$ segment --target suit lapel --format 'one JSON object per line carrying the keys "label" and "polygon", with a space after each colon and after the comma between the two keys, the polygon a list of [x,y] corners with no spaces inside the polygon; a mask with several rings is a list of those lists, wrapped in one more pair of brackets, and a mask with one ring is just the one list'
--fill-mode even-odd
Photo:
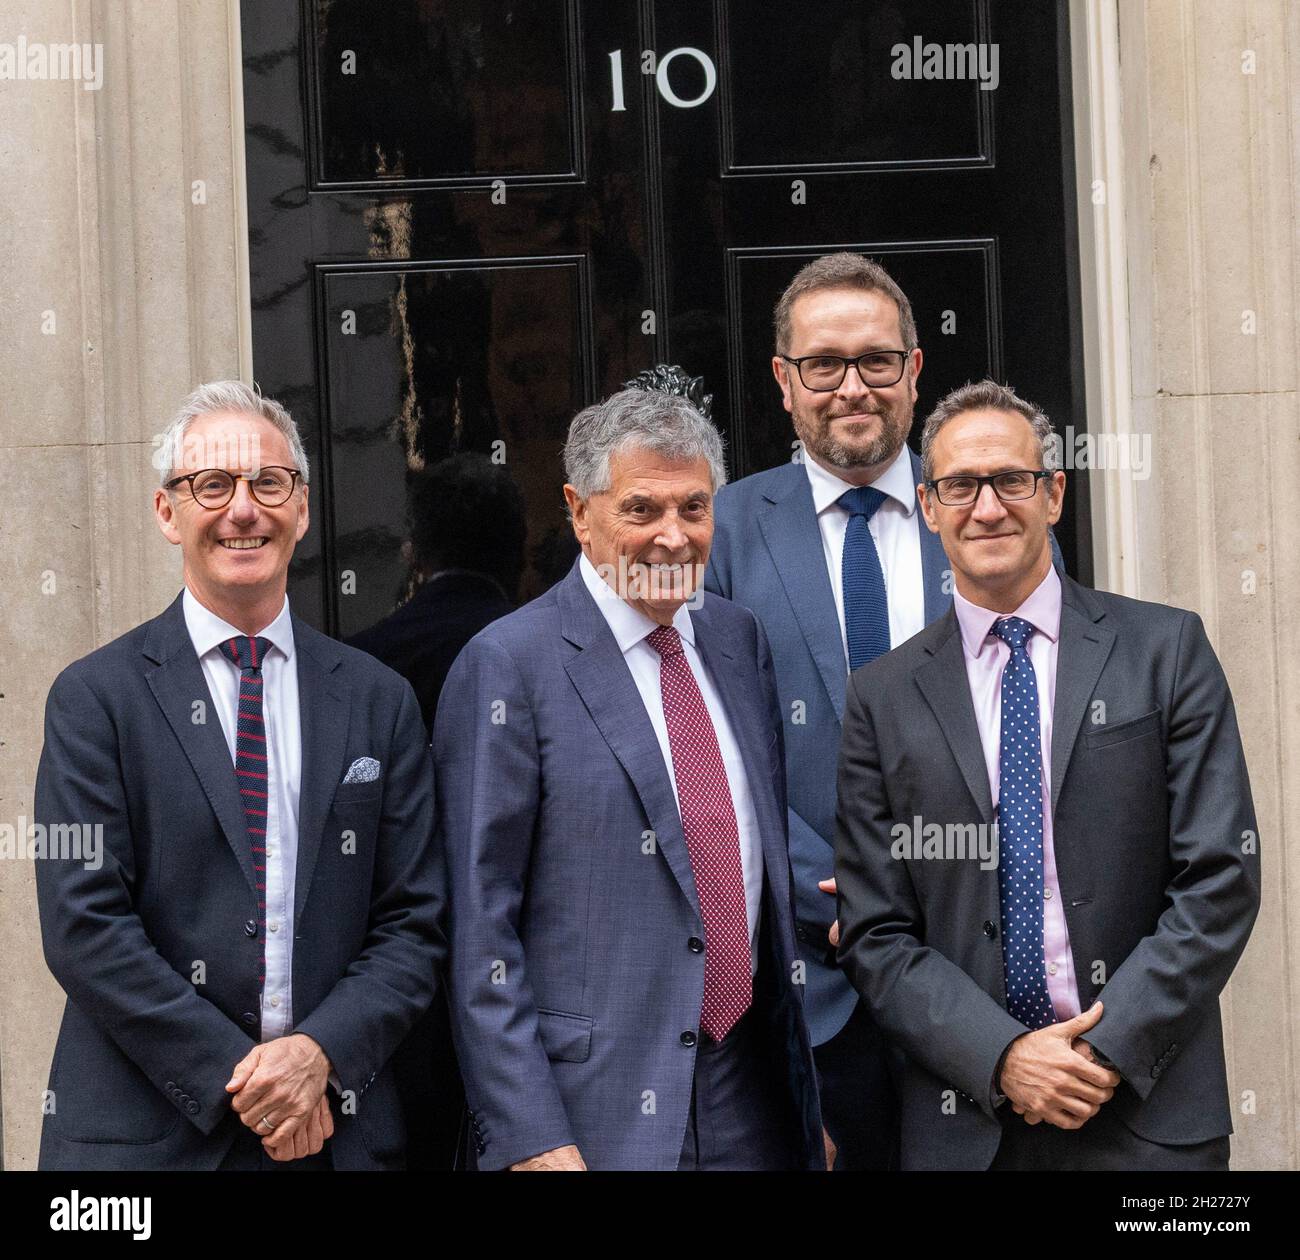
{"label": "suit lapel", "polygon": [[600,733],[631,780],[655,835],[655,842],[692,908],[700,913],[692,866],[668,772],[656,734],[619,646],[591,596],[576,563],[562,583],[557,596],[561,611],[562,634],[580,651],[565,663],[566,671]]}
{"label": "suit lapel", "polygon": [[145,675],[155,698],[191,764],[252,892],[256,889],[248,830],[229,747],[184,619],[182,595],[152,623],[142,653],[157,665]]}
{"label": "suit lapel", "polygon": [[298,683],[302,751],[297,858],[295,880],[295,923],[301,918],[322,841],[324,825],[337,788],[346,770],[344,765],[350,721],[350,696],[346,683],[337,670],[343,658],[337,643],[293,617],[293,627]]}
{"label": "suit lapel", "polygon": [[1066,576],[1062,576],[1062,608],[1058,646],[1051,754],[1051,802],[1055,809],[1087,707],[1114,643],[1114,632],[1098,623],[1103,613],[1087,599],[1086,590]]}
{"label": "suit lapel", "polygon": [[931,658],[918,668],[914,677],[936,717],[984,821],[989,824],[993,819],[993,810],[983,749],[971,697],[960,633],[955,611],[951,609],[936,629],[937,646],[926,649],[932,652]]}
{"label": "suit lapel", "polygon": [[848,670],[810,485],[801,465],[791,464],[779,487],[766,494],[758,516],[759,529],[770,552],[777,575],[784,588],[805,641],[839,720],[843,719]]}

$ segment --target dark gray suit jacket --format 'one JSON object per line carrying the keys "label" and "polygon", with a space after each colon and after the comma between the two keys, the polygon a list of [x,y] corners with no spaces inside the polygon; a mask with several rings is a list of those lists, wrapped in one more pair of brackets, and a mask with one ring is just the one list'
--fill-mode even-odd
{"label": "dark gray suit jacket", "polygon": [[[590,1169],[672,1170],[678,1166],[690,1107],[704,976],[703,929],[691,862],[664,757],[631,672],[576,563],[567,576],[543,596],[482,630],[457,658],[440,698],[435,725],[439,831],[447,847],[451,886],[451,1013],[480,1168],[497,1169],[557,1147],[576,1143]],[[758,623],[750,612],[708,593],[692,615],[698,650],[721,696],[745,762],[762,842],[765,877],[754,1002],[762,1044],[786,1090],[774,1103],[789,1114],[800,1167],[825,1167],[816,1086],[796,964],[779,713],[770,654]]]}
{"label": "dark gray suit jacket", "polygon": [[[1064,577],[1051,764],[1055,856],[1082,1009],[1101,997],[1106,1013],[1087,1037],[1124,1078],[1109,1106],[1143,1139],[1188,1145],[1231,1133],[1218,997],[1246,943],[1259,905],[1260,870],[1256,821],[1231,695],[1199,617],[1190,612],[1089,590]],[[904,1168],[987,1169],[1001,1140],[991,1090],[995,1066],[1010,1041],[1026,1029],[1006,1011],[997,872],[973,860],[892,858],[891,829],[894,823],[989,824],[994,816],[955,610],[851,677],[840,758],[836,850],[842,964],[883,1028],[909,1056],[903,1091],[902,1155]]]}
{"label": "dark gray suit jacket", "polygon": [[[37,884],[45,959],[68,997],[50,1076],[54,1110],[45,1119],[39,1160],[43,1169],[214,1169],[240,1127],[223,1086],[259,1035],[258,999],[261,950],[252,857],[234,767],[178,598],[164,613],[68,667],[51,688],[35,797],[36,822],[103,824],[104,856],[96,871],[75,860],[37,861]],[[446,883],[433,842],[433,770],[418,704],[407,682],[368,655],[326,637],[293,617],[303,739],[291,989],[296,1028],[321,1044],[354,1108],[335,1106],[334,1167],[372,1169],[401,1166],[405,1129],[387,1061],[431,997],[446,944],[439,923]],[[348,767],[361,756],[380,761],[379,779],[343,785]]]}

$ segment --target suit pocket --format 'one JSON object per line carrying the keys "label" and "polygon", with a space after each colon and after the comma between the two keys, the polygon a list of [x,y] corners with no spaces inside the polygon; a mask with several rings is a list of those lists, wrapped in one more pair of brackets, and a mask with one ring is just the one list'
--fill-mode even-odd
{"label": "suit pocket", "polygon": [[339,784],[335,792],[333,804],[335,809],[376,800],[382,796],[383,780],[381,778],[369,782],[345,784]]}
{"label": "suit pocket", "polygon": [[66,1007],[50,1078],[52,1112],[45,1120],[57,1137],[71,1142],[121,1144],[152,1144],[169,1136],[181,1121],[181,1114],[111,1039],[69,1002]]}
{"label": "suit pocket", "polygon": [[593,1022],[592,1018],[570,1013],[539,1009],[538,1016],[541,1041],[549,1059],[570,1062],[584,1062],[589,1058]]}
{"label": "suit pocket", "polygon": [[1152,734],[1159,736],[1163,712],[1160,708],[1152,712],[1118,724],[1109,724],[1099,729],[1085,732],[1085,740],[1089,748],[1096,749],[1128,742]]}

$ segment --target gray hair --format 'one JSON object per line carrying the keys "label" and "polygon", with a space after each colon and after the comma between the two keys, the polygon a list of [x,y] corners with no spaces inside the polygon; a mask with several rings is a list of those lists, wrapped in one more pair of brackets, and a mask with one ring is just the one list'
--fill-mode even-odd
{"label": "gray hair", "polygon": [[933,446],[940,430],[957,415],[978,410],[995,410],[1017,413],[1027,420],[1039,444],[1041,468],[1052,473],[1061,467],[1060,443],[1050,419],[1036,405],[1021,398],[1009,387],[987,378],[977,383],[968,383],[952,391],[939,402],[925,421],[921,441],[922,478],[928,481],[933,477]]}
{"label": "gray hair", "polygon": [[264,397],[259,389],[237,380],[225,380],[201,384],[183,400],[164,433],[154,459],[160,470],[163,485],[174,476],[177,456],[183,450],[185,434],[191,424],[203,416],[225,412],[234,412],[267,420],[287,439],[295,465],[301,474],[301,481],[306,484],[309,478],[308,461],[297,426],[285,408],[277,401]]}
{"label": "gray hair", "polygon": [[708,462],[714,493],[727,483],[722,439],[717,429],[686,398],[640,389],[626,389],[580,411],[571,422],[563,454],[565,477],[583,500],[609,489],[611,481],[610,465],[612,455],[638,448],[649,450],[669,460],[687,462],[703,458]]}

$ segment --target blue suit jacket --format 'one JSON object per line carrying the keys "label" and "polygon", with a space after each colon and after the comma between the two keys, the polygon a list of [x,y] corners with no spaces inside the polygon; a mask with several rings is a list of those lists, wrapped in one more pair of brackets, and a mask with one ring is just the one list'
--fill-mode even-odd
{"label": "blue suit jacket", "polygon": [[[103,825],[103,862],[95,871],[72,859],[35,863],[46,962],[68,996],[49,1080],[55,1108],[44,1120],[39,1164],[46,1169],[216,1169],[240,1128],[224,1086],[257,1037],[261,951],[252,858],[233,763],[177,599],[164,613],[68,667],[51,687],[35,796],[36,822]],[[292,997],[295,1028],[320,1043],[355,1108],[334,1107],[333,1161],[340,1170],[401,1167],[404,1129],[388,1059],[433,995],[445,944],[438,920],[446,886],[433,842],[433,774],[419,707],[407,682],[368,655],[326,637],[293,617],[303,742],[295,895]],[[380,761],[379,779],[343,785],[348,768],[360,756]]]}
{"label": "blue suit jacket", "polygon": [[[690,1107],[705,958],[688,945],[704,934],[691,864],[664,757],[623,654],[576,566],[548,593],[478,633],[455,662],[440,698],[435,725],[439,831],[446,843],[451,881],[450,1005],[480,1168],[498,1169],[548,1150],[576,1143],[590,1169],[674,1169],[678,1165]],[[755,1008],[782,1081],[803,1168],[824,1166],[815,1079],[798,978],[785,825],[781,733],[770,654],[758,623],[748,611],[708,594],[692,614],[699,651],[721,696],[744,757],[762,838],[765,876]]]}
{"label": "blue suit jacket", "polygon": [[[837,965],[826,934],[835,917],[835,898],[816,886],[833,875],[837,768],[848,668],[807,473],[802,464],[790,463],[757,473],[723,488],[715,499],[715,531],[705,587],[752,610],[759,618],[771,645],[784,724],[789,808],[789,840],[801,956],[807,965],[806,1013],[815,1046],[828,1041],[846,1024],[859,996]],[[953,602],[944,588],[949,565],[940,540],[925,525],[918,509],[914,516],[920,535],[926,623],[937,620]],[[921,481],[920,458],[910,451],[916,482]]]}

